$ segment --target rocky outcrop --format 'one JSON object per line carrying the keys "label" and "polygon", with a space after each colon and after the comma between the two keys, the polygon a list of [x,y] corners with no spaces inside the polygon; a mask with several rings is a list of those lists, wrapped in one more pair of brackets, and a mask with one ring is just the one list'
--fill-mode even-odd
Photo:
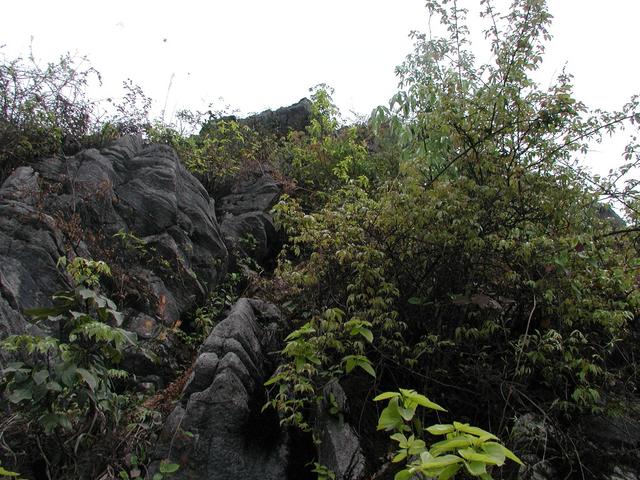
{"label": "rocky outcrop", "polygon": [[336,480],[356,480],[364,478],[366,467],[365,457],[362,450],[358,436],[354,428],[344,421],[344,413],[348,407],[347,396],[340,384],[336,381],[326,385],[323,394],[324,400],[317,413],[318,423],[320,427],[320,443],[318,447],[318,462],[326,467],[334,473]]}
{"label": "rocky outcrop", "polygon": [[286,136],[291,131],[303,131],[311,122],[312,104],[308,98],[304,98],[295,104],[285,107],[280,108],[274,111],[267,110],[239,121],[248,126],[261,133],[272,133],[278,136]]}
{"label": "rocky outcrop", "polygon": [[171,148],[157,144],[147,145],[139,138],[127,137],[102,150],[87,149],[72,157],[47,158],[31,167],[19,167],[4,183],[0,191],[0,335],[18,333],[28,327],[23,316],[24,309],[49,305],[52,293],[69,288],[69,281],[55,265],[59,257],[76,255],[107,261],[118,274],[113,286],[131,321],[131,328],[143,337],[150,338],[158,325],[173,325],[184,312],[194,307],[223,276],[227,267],[228,253],[220,234],[213,201],[202,186],[183,166]]}
{"label": "rocky outcrop", "polygon": [[64,236],[58,227],[55,219],[40,207],[41,192],[38,175],[31,167],[20,167],[6,180],[0,189],[0,337],[23,333],[31,328],[21,313],[26,309],[50,305],[52,294],[68,286],[67,280],[56,267],[57,258],[65,254]]}
{"label": "rocky outcrop", "polygon": [[286,435],[279,427],[277,418],[272,411],[261,412],[264,396],[263,384],[273,370],[268,354],[276,349],[275,333],[281,320],[278,310],[272,305],[258,300],[242,298],[236,303],[227,317],[215,327],[201,348],[190,379],[184,389],[181,402],[169,416],[159,440],[155,454],[156,461],[152,467],[148,478],[151,478],[160,461],[165,460],[178,463],[182,466],[172,477],[176,479],[229,480],[243,479],[278,480],[287,478],[288,448]]}
{"label": "rocky outcrop", "polygon": [[[521,467],[518,476],[518,480],[550,480],[558,478],[567,478],[566,464],[553,463],[555,459],[564,459],[564,445],[571,445],[580,442],[580,448],[583,452],[593,451],[593,456],[577,459],[580,463],[579,467],[588,473],[588,478],[599,478],[605,480],[640,480],[640,425],[634,412],[637,407],[631,407],[627,413],[616,416],[593,415],[580,418],[569,429],[561,430],[542,417],[534,414],[525,414],[516,420],[512,432],[514,450],[518,452],[525,465]],[[580,472],[568,472],[574,474],[580,479]]]}
{"label": "rocky outcrop", "polygon": [[231,193],[221,198],[217,203],[218,213],[221,229],[225,242],[229,250],[238,257],[250,257],[260,263],[265,263],[276,256],[282,244],[282,240],[275,228],[269,212],[278,199],[281,193],[281,188],[271,175],[267,174],[257,175],[237,183],[232,189]]}

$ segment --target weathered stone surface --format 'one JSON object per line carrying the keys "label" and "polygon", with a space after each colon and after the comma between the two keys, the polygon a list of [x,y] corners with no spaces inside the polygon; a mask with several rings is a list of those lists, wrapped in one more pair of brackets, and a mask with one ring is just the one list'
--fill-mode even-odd
{"label": "weathered stone surface", "polygon": [[355,480],[363,478],[366,472],[366,463],[359,439],[353,427],[344,421],[342,413],[335,415],[329,414],[329,408],[332,403],[340,412],[344,412],[347,407],[346,395],[339,383],[333,382],[326,386],[324,393],[325,400],[318,413],[318,417],[321,428],[321,442],[318,448],[318,462],[333,471],[336,476],[336,480]]}
{"label": "weathered stone surface", "polygon": [[609,417],[592,415],[581,418],[573,425],[570,431],[561,431],[536,414],[525,414],[517,420],[513,428],[512,435],[514,442],[513,449],[518,453],[525,464],[519,469],[518,480],[551,480],[564,477],[563,471],[567,466],[551,460],[564,458],[561,445],[567,442],[567,438],[575,439],[579,438],[581,450],[589,449],[597,453],[597,459],[587,458],[580,460],[585,464],[579,466],[598,478],[614,480],[635,480],[640,478],[640,427],[631,410],[628,415]]}
{"label": "weathered stone surface", "polygon": [[[581,422],[584,426],[585,433],[590,440],[599,443],[622,448],[627,447],[640,448],[640,417],[634,416],[631,411],[629,414],[608,417],[602,416],[588,416]],[[640,404],[634,408],[639,411],[636,414],[640,413]]]}
{"label": "weathered stone surface", "polygon": [[276,202],[280,194],[281,190],[276,181],[269,174],[265,174],[254,178],[250,178],[235,185],[232,190],[232,193],[220,199],[218,207],[219,211],[229,214],[238,215],[254,211],[268,211]]}
{"label": "weathered stone surface", "polygon": [[279,136],[285,136],[290,131],[303,131],[310,122],[311,118],[311,100],[304,98],[298,102],[290,106],[277,109],[276,111],[268,110],[241,120],[241,122],[258,131],[264,133],[273,133]]}
{"label": "weathered stone surface", "polygon": [[0,189],[0,335],[23,333],[29,326],[22,314],[25,309],[51,305],[51,295],[60,290],[69,286],[67,280],[56,268],[57,259],[65,252],[63,237],[53,218],[37,206],[41,193],[38,183],[39,176],[31,167],[20,167],[7,179]]}
{"label": "weathered stone surface", "polygon": [[514,440],[513,448],[520,456],[525,465],[519,468],[518,480],[549,480],[557,478],[558,473],[553,467],[550,462],[546,460],[547,449],[553,448],[554,444],[548,440],[554,437],[557,433],[553,427],[545,422],[544,418],[531,414],[526,414],[517,419],[512,430],[512,436]]}
{"label": "weathered stone surface", "polygon": [[221,198],[218,203],[218,213],[222,235],[229,250],[238,256],[249,256],[262,264],[276,256],[282,244],[282,240],[275,228],[269,212],[278,199],[281,193],[281,188],[269,174],[264,174],[259,176],[251,178],[239,183],[232,189],[232,193]]}
{"label": "weathered stone surface", "polygon": [[285,479],[288,459],[287,435],[280,430],[277,419],[272,412],[262,413],[263,384],[272,369],[266,353],[276,349],[273,335],[280,317],[275,307],[260,301],[242,298],[236,303],[227,317],[215,327],[201,348],[190,379],[184,389],[182,400],[169,417],[159,439],[155,454],[156,461],[150,470],[149,479],[163,458],[183,465],[171,478],[180,479],[229,480],[238,478],[268,480]]}
{"label": "weathered stone surface", "polygon": [[126,327],[131,331],[137,334],[139,339],[150,339],[155,337],[159,333],[158,322],[154,318],[143,313],[139,313],[136,315],[132,315]]}
{"label": "weathered stone surface", "polygon": [[636,468],[628,467],[624,467],[616,466],[613,471],[611,475],[607,476],[605,480],[636,480],[640,479],[640,467],[636,466]]}
{"label": "weathered stone surface", "polygon": [[[85,150],[72,157],[45,158],[32,167],[22,167],[15,170],[0,188],[0,336],[21,332],[29,327],[23,315],[25,309],[50,305],[52,293],[70,288],[70,279],[55,266],[59,257],[77,255],[106,261],[122,273],[116,289],[122,293],[131,328],[144,338],[151,339],[157,332],[156,325],[173,325],[184,312],[194,307],[223,276],[228,264],[227,250],[220,234],[213,201],[202,186],[183,166],[172,149],[162,145],[148,145],[139,138],[126,136],[107,148]],[[139,243],[140,251],[134,254],[123,252],[114,236],[118,231],[134,235]]]}
{"label": "weathered stone surface", "polygon": [[164,243],[165,251],[173,250],[173,255],[186,264],[204,286],[215,283],[223,270],[210,267],[226,259],[226,250],[221,240],[212,201],[201,184],[185,169],[171,148],[158,144],[146,145],[136,137],[125,137],[111,147],[98,151],[94,149],[86,150],[73,157],[62,159],[47,159],[41,163],[42,176],[49,180],[61,183],[67,192],[55,198],[68,208],[82,211],[85,224],[90,227],[99,227],[104,234],[112,235],[121,230],[132,233],[150,242]]}

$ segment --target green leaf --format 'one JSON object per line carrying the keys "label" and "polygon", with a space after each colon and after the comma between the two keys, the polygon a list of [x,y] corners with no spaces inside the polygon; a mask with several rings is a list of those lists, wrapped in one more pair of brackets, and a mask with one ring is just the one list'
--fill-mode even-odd
{"label": "green leaf", "polygon": [[443,435],[448,434],[454,431],[455,430],[452,424],[436,424],[424,429],[433,435]]}
{"label": "green leaf", "polygon": [[449,451],[455,450],[459,448],[463,448],[468,447],[474,443],[474,439],[470,437],[459,436],[454,438],[441,441],[436,443],[431,446],[430,451],[432,455],[437,456],[444,452]]}
{"label": "green leaf", "polygon": [[62,391],[62,387],[59,383],[54,381],[51,381],[46,383],[46,388],[48,391],[58,392]]}
{"label": "green leaf", "polygon": [[21,372],[27,372],[30,370],[23,368],[25,363],[21,362],[11,362],[2,370],[4,375],[8,373]]}
{"label": "green leaf", "polygon": [[460,470],[461,466],[460,464],[454,464],[448,466],[441,470],[438,476],[438,480],[449,480],[454,477],[455,474]]}
{"label": "green leaf", "polygon": [[445,455],[445,456],[433,458],[433,459],[427,462],[423,462],[421,465],[421,468],[428,469],[434,469],[441,468],[460,463],[464,461],[463,459],[455,455]]}
{"label": "green leaf", "polygon": [[41,385],[49,376],[49,372],[45,369],[37,371],[33,374],[33,378],[36,385]]}
{"label": "green leaf", "polygon": [[346,373],[350,373],[355,367],[359,367],[369,374],[375,378],[376,374],[374,369],[367,357],[360,355],[349,355],[342,358],[345,363],[345,369]]}
{"label": "green leaf", "polygon": [[21,389],[17,389],[12,391],[6,398],[12,403],[18,403],[22,401],[32,399],[33,393],[31,389],[27,388],[23,388]]}
{"label": "green leaf", "polygon": [[55,317],[67,311],[69,307],[65,306],[61,306],[45,307],[39,308],[25,309],[24,313],[33,318],[37,320],[40,319],[44,319],[50,317]]}
{"label": "green leaf", "polygon": [[275,375],[268,380],[262,385],[266,386],[269,386],[279,382],[280,381],[284,379],[284,374],[280,373],[280,374]]}
{"label": "green leaf", "polygon": [[373,398],[373,401],[380,401],[392,398],[396,398],[401,396],[400,393],[396,392],[385,392]]}
{"label": "green leaf", "polygon": [[457,422],[454,421],[453,426],[459,431],[473,435],[477,437],[485,437],[494,440],[499,440],[496,436],[480,428]]}
{"label": "green leaf", "polygon": [[415,407],[413,408],[398,407],[398,410],[403,419],[407,421],[411,421],[413,418],[415,414]]}
{"label": "green leaf", "polygon": [[413,439],[413,435],[410,440],[408,451],[409,455],[415,455],[419,454],[425,450],[426,445],[424,441],[420,439]]}
{"label": "green leaf", "polygon": [[413,475],[413,472],[409,469],[405,469],[400,471],[394,476],[394,480],[410,480]]}
{"label": "green leaf", "polygon": [[0,467],[0,476],[15,477],[19,476],[20,474],[15,472],[9,471],[7,470],[1,466]]}
{"label": "green leaf", "polygon": [[52,432],[56,427],[60,426],[70,431],[73,427],[67,415],[50,412],[40,417],[39,420],[41,424],[48,433]]}
{"label": "green leaf", "polygon": [[400,430],[404,423],[402,418],[398,409],[398,398],[392,398],[387,406],[381,413],[378,424],[377,429],[389,431],[394,430]]}
{"label": "green leaf", "polygon": [[180,465],[176,463],[160,463],[159,470],[160,472],[164,474],[168,474],[175,473],[180,467]]}
{"label": "green leaf", "polygon": [[400,462],[406,458],[407,458],[407,450],[401,450],[393,457],[392,461],[393,463],[397,463]]}
{"label": "green leaf", "polygon": [[87,370],[83,368],[77,368],[77,370],[76,370],[87,384],[92,391],[95,391],[98,383],[98,381],[92,373]]}
{"label": "green leaf", "polygon": [[316,329],[311,326],[313,325],[309,322],[298,329],[294,331],[285,338],[285,341],[288,342],[299,338],[305,335],[312,333],[316,333]]}
{"label": "green leaf", "polygon": [[478,452],[472,448],[467,448],[458,450],[458,454],[468,461],[481,462],[491,465],[501,465],[505,462],[498,462],[494,457],[484,454]]}
{"label": "green leaf", "polygon": [[366,328],[354,328],[350,333],[351,336],[360,335],[366,339],[369,343],[372,343],[374,338],[372,331]]}
{"label": "green leaf", "polygon": [[60,377],[65,386],[71,387],[75,384],[76,378],[77,369],[74,365],[69,363],[70,364],[65,365],[61,371]]}
{"label": "green leaf", "polygon": [[519,464],[520,465],[524,465],[524,463],[509,449],[502,445],[498,443],[492,442],[488,442],[482,445],[484,449],[489,446],[489,448],[493,449],[497,447],[501,449],[505,457]]}
{"label": "green leaf", "polygon": [[416,392],[415,390],[403,389],[399,389],[405,399],[405,404],[408,401],[427,408],[439,411],[446,411],[443,407],[431,401],[425,396]]}
{"label": "green leaf", "polygon": [[486,473],[486,463],[479,461],[471,461],[469,462],[465,462],[465,466],[467,470],[471,475],[475,476],[479,476]]}
{"label": "green leaf", "polygon": [[489,442],[488,443],[484,443],[481,447],[484,452],[494,458],[499,464],[503,464],[506,456],[501,445],[497,443],[493,442]]}
{"label": "green leaf", "polygon": [[376,378],[376,373],[373,367],[370,363],[359,363],[358,366],[374,378]]}
{"label": "green leaf", "polygon": [[420,394],[420,398],[415,402],[422,406],[433,410],[439,411],[446,412],[446,409],[439,405],[434,402],[431,401],[427,398],[421,395]]}

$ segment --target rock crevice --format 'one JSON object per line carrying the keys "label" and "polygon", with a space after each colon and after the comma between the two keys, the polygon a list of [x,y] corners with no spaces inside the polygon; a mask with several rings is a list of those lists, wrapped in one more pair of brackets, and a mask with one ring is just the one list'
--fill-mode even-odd
{"label": "rock crevice", "polygon": [[[275,337],[280,317],[274,306],[258,300],[242,298],[233,307],[226,318],[215,327],[201,348],[191,376],[184,389],[181,402],[170,415],[160,436],[155,454],[156,460],[152,473],[161,460],[174,461],[183,465],[172,478],[181,479],[285,479],[288,460],[288,445],[286,432],[281,431],[273,412],[261,413],[255,399],[264,397],[263,384],[273,368],[267,354],[277,349]],[[269,432],[270,442],[255,442],[256,438]]]}

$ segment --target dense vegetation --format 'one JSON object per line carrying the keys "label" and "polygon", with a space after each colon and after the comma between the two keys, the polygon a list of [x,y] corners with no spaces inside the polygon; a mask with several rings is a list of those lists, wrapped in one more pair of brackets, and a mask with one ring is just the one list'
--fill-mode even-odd
{"label": "dense vegetation", "polygon": [[[574,158],[603,136],[640,121],[638,97],[616,112],[591,110],[572,95],[571,75],[563,72],[545,91],[531,78],[542,62],[551,17],[543,0],[515,0],[508,14],[498,14],[489,0],[481,1],[492,53],[492,63],[478,66],[471,49],[465,11],[452,1],[427,1],[427,9],[445,25],[450,37],[433,39],[415,32],[415,50],[397,70],[401,90],[364,125],[344,125],[325,85],[314,88],[312,120],[306,131],[279,138],[262,134],[235,120],[208,114],[182,112],[176,126],[148,120],[149,101],[129,83],[129,96],[107,117],[82,93],[92,69],[82,69],[68,57],[43,69],[19,60],[4,60],[0,70],[0,166],[4,179],[12,168],[43,156],[69,153],[69,145],[101,145],[120,134],[135,132],[173,146],[185,164],[213,194],[227,182],[259,167],[272,172],[288,188],[272,214],[288,239],[274,270],[239,281],[238,274],[194,315],[197,331],[182,335],[192,344],[206,334],[241,282],[284,308],[296,329],[287,333],[280,366],[267,384],[271,391],[267,405],[276,408],[283,423],[313,432],[315,403],[327,383],[347,375],[359,378],[349,393],[367,409],[375,411],[372,392],[383,392],[390,405],[380,419],[380,429],[392,431],[400,452],[396,462],[428,451],[424,441],[406,435],[417,405],[439,407],[416,392],[424,392],[449,410],[451,423],[433,426],[429,433],[467,439],[463,446],[429,451],[433,457],[456,450],[461,459],[431,470],[423,466],[433,459],[414,460],[396,478],[408,478],[410,468],[449,479],[464,464],[469,475],[491,478],[484,467],[498,463],[472,457],[511,458],[486,431],[457,422],[470,422],[506,440],[515,418],[531,411],[562,427],[557,467],[566,475],[584,468],[597,470],[599,461],[582,454],[576,437],[581,416],[588,414],[615,415],[636,399],[638,383],[638,316],[640,309],[638,282],[638,194],[635,181],[627,179],[640,160],[635,139],[627,148],[623,165],[605,178],[591,176]],[[116,306],[100,294],[98,277],[76,276],[79,288],[64,297],[67,311],[76,300],[102,302],[82,316],[65,316],[66,338],[43,346],[26,337],[7,340],[4,348],[26,348],[44,355],[57,348],[61,363],[46,372],[38,365],[14,365],[4,370],[3,397],[31,419],[29,433],[39,440],[53,436],[66,447],[96,440],[99,431],[123,429],[120,408],[135,409],[137,400],[115,396],[110,378],[123,375],[113,367],[127,335],[116,326],[96,335],[97,324],[116,312]],[[100,415],[101,422],[79,416],[73,426],[68,418],[71,412]],[[85,338],[98,338],[90,353]],[[317,467],[319,478],[330,478],[330,474]]]}

